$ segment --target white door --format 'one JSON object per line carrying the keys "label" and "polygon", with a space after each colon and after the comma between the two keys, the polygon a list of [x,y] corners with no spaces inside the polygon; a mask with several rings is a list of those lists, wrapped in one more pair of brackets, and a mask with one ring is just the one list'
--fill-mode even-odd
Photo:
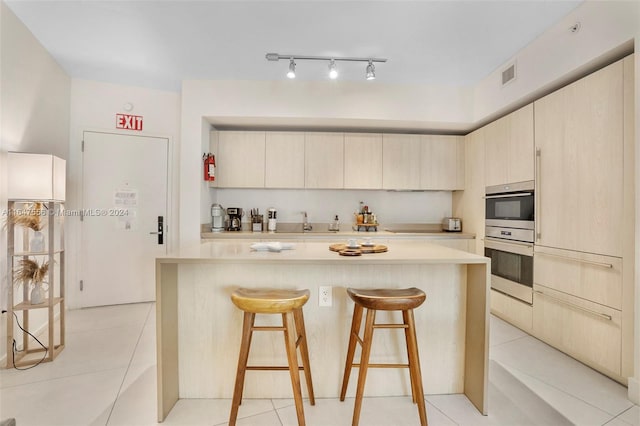
{"label": "white door", "polygon": [[82,198],[83,218],[81,224],[81,303],[83,307],[150,301],[155,300],[155,257],[166,254],[167,233],[158,234],[159,218],[163,219],[164,230],[168,222],[167,211],[168,139],[151,137],[94,132],[88,132],[84,133]]}

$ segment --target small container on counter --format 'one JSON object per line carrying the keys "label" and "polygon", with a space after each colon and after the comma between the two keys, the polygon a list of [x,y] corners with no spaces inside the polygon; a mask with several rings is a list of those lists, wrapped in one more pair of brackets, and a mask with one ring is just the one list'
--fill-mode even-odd
{"label": "small container on counter", "polygon": [[253,215],[252,218],[252,231],[255,232],[262,232],[263,230],[263,215]]}

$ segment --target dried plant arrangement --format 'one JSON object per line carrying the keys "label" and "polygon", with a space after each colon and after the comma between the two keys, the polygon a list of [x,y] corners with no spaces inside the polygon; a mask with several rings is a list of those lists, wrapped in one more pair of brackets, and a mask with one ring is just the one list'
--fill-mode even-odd
{"label": "dried plant arrangement", "polygon": [[41,231],[44,227],[45,223],[42,219],[46,214],[45,208],[42,202],[34,202],[21,209],[15,209],[9,212],[7,219],[6,224],[12,224],[31,229],[34,231]]}
{"label": "dried plant arrangement", "polygon": [[27,259],[21,259],[18,266],[14,271],[14,282],[18,285],[23,282],[26,283],[30,282],[34,284],[40,284],[44,282],[47,276],[49,268],[49,260],[40,265],[37,260]]}

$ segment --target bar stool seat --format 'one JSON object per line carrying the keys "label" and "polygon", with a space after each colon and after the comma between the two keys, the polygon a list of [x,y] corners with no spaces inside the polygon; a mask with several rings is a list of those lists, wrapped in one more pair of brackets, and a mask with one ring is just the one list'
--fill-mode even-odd
{"label": "bar stool seat", "polygon": [[[352,425],[357,426],[359,421],[366,378],[368,368],[408,368],[410,372],[410,378],[413,402],[417,404],[421,426],[427,426],[427,420],[414,319],[413,310],[423,304],[426,299],[426,294],[420,289],[413,287],[405,289],[363,289],[347,288],[347,294],[355,303],[340,400],[344,402],[352,367],[359,367],[358,380]],[[383,328],[404,329],[405,335],[408,359],[408,364],[370,364],[369,360],[374,329]],[[375,322],[376,310],[395,311],[402,311],[403,324],[379,324]],[[356,344],[360,344],[362,348],[360,364],[353,363]],[[367,309],[363,339],[359,336],[364,308]]]}
{"label": "bar stool seat", "polygon": [[350,297],[355,303],[359,304],[368,309],[383,310],[403,310],[414,309],[422,304],[426,299],[426,294],[422,291],[416,288],[400,289],[361,289],[347,288],[347,292]]}
{"label": "bar stool seat", "polygon": [[[231,299],[235,306],[244,312],[242,337],[229,425],[236,425],[238,410],[242,400],[245,372],[249,370],[288,370],[290,373],[298,421],[299,426],[305,425],[299,370],[304,371],[309,396],[310,404],[315,406],[315,401],[311,375],[305,327],[302,308],[309,298],[310,294],[309,290],[291,290],[267,288],[238,288],[232,292]],[[253,331],[284,331],[288,366],[247,366]],[[282,326],[255,326],[255,314],[282,314]],[[297,349],[299,345],[303,365],[298,367],[298,360]]]}
{"label": "bar stool seat", "polygon": [[289,290],[265,288],[266,289],[242,288],[237,288],[231,295],[232,302],[240,309],[246,312],[261,313],[268,314],[283,313],[301,308],[306,303],[309,298],[310,294],[309,290]]}

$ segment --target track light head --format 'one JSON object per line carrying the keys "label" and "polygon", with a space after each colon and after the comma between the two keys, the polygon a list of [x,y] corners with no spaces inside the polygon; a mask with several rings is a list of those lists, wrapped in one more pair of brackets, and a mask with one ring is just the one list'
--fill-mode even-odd
{"label": "track light head", "polygon": [[296,76],[295,67],[296,69],[296,64],[293,58],[290,58],[290,60],[289,69],[287,73],[287,77],[290,79],[294,79]]}
{"label": "track light head", "polygon": [[332,79],[336,79],[338,75],[338,73],[335,61],[336,60],[332,59],[330,60],[329,69],[329,77]]}
{"label": "track light head", "polygon": [[370,59],[369,62],[366,68],[366,79],[369,80],[375,80],[376,76],[375,75],[375,67],[372,61]]}

